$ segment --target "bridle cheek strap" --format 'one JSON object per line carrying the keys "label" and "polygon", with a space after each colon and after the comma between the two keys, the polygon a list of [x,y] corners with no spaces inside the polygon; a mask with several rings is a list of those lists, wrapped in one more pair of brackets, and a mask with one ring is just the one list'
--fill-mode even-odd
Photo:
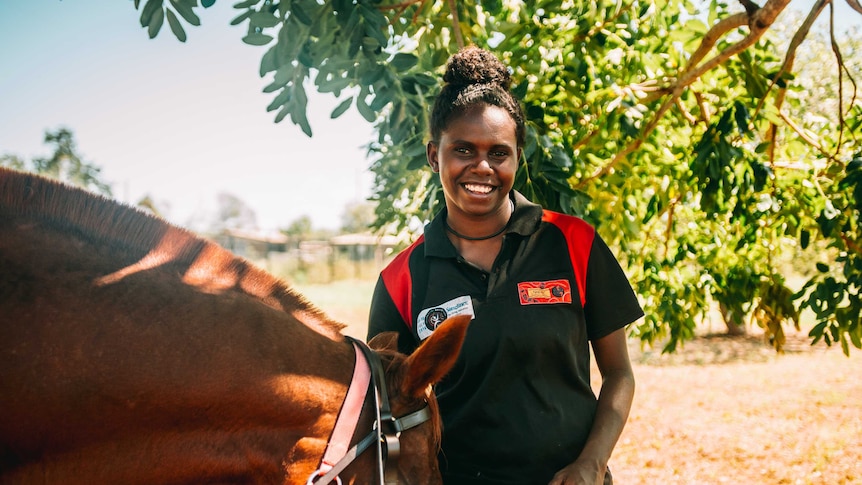
{"label": "bridle cheek strap", "polygon": [[[358,456],[376,442],[378,473],[381,485],[397,483],[398,476],[396,463],[400,455],[400,433],[417,426],[431,419],[431,410],[427,403],[419,410],[398,418],[392,416],[383,370],[379,357],[375,354],[362,342],[348,337],[353,344],[356,355],[353,378],[338,417],[319,469],[308,478],[307,485],[319,484],[324,485],[334,481],[340,485],[341,481],[338,475]],[[356,428],[372,379],[376,404],[375,425],[370,433],[350,449],[349,445]]]}
{"label": "bridle cheek strap", "polygon": [[360,415],[365,401],[371,378],[371,369],[363,353],[358,344],[354,341],[353,346],[356,358],[352,380],[350,385],[322,460],[319,472],[325,473],[332,469],[347,453],[350,447],[350,443],[358,424]]}

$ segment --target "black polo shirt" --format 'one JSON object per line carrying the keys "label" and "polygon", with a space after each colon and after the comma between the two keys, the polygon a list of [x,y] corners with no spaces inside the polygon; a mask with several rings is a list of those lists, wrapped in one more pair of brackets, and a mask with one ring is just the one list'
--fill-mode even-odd
{"label": "black polo shirt", "polygon": [[473,317],[457,364],[436,388],[444,425],[440,463],[445,483],[544,484],[579,455],[593,423],[597,399],[590,386],[589,340],[604,337],[644,315],[627,278],[612,253],[592,227],[579,218],[544,210],[513,191],[515,208],[499,254],[489,274],[462,259],[444,231],[445,208],[426,226],[424,236],[402,252],[381,272],[371,304],[368,338],[385,331],[398,331],[400,350],[409,354],[448,316],[469,312]]}

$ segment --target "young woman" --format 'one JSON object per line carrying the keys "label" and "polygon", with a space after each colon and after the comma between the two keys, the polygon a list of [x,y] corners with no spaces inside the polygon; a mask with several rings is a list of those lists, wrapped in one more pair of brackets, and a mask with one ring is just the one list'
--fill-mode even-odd
{"label": "young woman", "polygon": [[[627,351],[624,327],[644,314],[614,255],[591,226],[575,217],[544,210],[512,189],[525,137],[524,118],[520,104],[511,96],[509,70],[491,53],[471,46],[450,58],[442,88],[431,113],[431,139],[426,148],[430,166],[440,177],[447,205],[426,227],[423,235],[382,271],[371,304],[368,338],[382,332],[398,331],[401,350],[410,353],[448,317],[468,313],[473,319],[456,366],[436,388],[445,428],[439,461],[445,484],[593,484],[612,483],[606,466],[629,414],[635,383]],[[590,344],[603,379],[598,398],[590,387]]]}

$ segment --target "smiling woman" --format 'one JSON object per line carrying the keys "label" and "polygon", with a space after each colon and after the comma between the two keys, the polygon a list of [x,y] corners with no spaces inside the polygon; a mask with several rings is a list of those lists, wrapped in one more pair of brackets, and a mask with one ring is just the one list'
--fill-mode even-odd
{"label": "smiling woman", "polygon": [[352,110],[333,120],[328,116],[337,103],[328,97],[310,93],[309,116],[314,135],[311,139],[288,120],[278,125],[266,110],[272,96],[261,92],[269,81],[258,76],[260,61],[265,49],[243,44],[244,29],[228,25],[236,14],[230,3],[217,2],[211,9],[199,9],[202,26],[187,29],[188,40],[181,44],[166,27],[154,40],[149,38],[132,3],[103,0],[80,2],[41,0],[29,2],[0,2],[0,42],[16,48],[0,50],[0,63],[7,67],[0,82],[0,154],[15,154],[26,159],[50,155],[42,144],[45,131],[65,127],[74,133],[84,159],[98,167],[118,198],[132,204],[148,195],[172,222],[196,229],[204,229],[215,212],[216,194],[224,192],[237,196],[254,210],[262,230],[282,228],[306,214],[318,228],[338,229],[345,206],[367,197],[372,183],[363,145],[373,139],[371,126]]}
{"label": "smiling woman", "polygon": [[[519,484],[612,483],[607,464],[625,422],[633,399],[634,383],[623,328],[643,314],[631,287],[613,255],[594,229],[581,219],[545,210],[513,189],[513,181],[524,143],[524,118],[521,108],[509,91],[510,81],[508,70],[492,53],[470,46],[450,58],[443,87],[430,115],[431,138],[426,151],[429,164],[440,177],[446,205],[426,227],[423,236],[399,255],[381,273],[371,304],[368,338],[391,330],[399,333],[399,348],[408,354],[448,325],[440,321],[458,314],[473,318],[462,352],[450,374],[436,386],[444,422],[442,450],[438,458],[445,483],[483,485]],[[600,399],[595,396],[590,385],[590,345],[603,378]]]}

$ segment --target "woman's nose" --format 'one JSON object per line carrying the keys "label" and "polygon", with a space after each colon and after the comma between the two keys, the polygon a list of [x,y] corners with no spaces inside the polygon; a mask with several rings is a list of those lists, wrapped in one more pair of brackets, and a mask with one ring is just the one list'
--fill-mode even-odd
{"label": "woman's nose", "polygon": [[490,164],[487,159],[488,158],[483,156],[479,158],[478,162],[475,165],[475,170],[481,172],[491,172],[492,170]]}

